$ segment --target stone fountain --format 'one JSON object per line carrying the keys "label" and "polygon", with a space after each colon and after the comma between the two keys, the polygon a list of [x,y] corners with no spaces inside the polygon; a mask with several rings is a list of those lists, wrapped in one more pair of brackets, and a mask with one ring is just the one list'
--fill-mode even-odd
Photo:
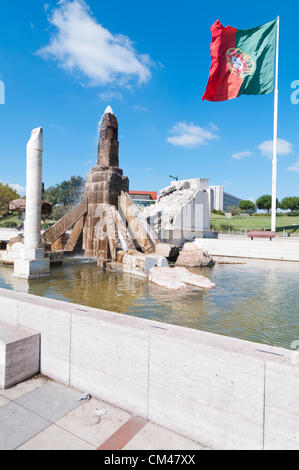
{"label": "stone fountain", "polygon": [[32,279],[48,275],[50,262],[61,262],[65,253],[71,253],[78,248],[83,249],[86,257],[96,259],[100,267],[120,267],[125,272],[145,277],[164,287],[171,288],[185,288],[188,284],[210,288],[214,286],[208,279],[192,274],[183,268],[169,268],[168,259],[177,258],[179,253],[177,247],[166,243],[162,243],[132,200],[129,195],[129,180],[119,166],[118,121],[109,105],[101,119],[97,161],[97,165],[90,170],[86,183],[84,199],[67,214],[41,235],[41,185],[42,147],[42,128],[35,129],[27,147],[27,180],[26,219],[24,240],[17,239],[15,245],[11,242],[8,246],[8,256],[14,264],[14,271],[16,276]]}

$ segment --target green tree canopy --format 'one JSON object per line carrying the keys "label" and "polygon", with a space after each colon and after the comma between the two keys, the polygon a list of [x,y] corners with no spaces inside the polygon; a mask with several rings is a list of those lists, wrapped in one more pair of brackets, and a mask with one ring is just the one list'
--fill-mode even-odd
{"label": "green tree canopy", "polygon": [[[267,210],[268,212],[269,213],[272,206],[272,196],[270,195],[264,195],[257,199],[256,204],[257,208],[263,210]],[[277,207],[278,205],[278,199],[277,201]]]}
{"label": "green tree canopy", "polygon": [[252,201],[248,200],[241,200],[239,204],[239,209],[243,211],[249,212],[253,212],[255,210],[256,206]]}
{"label": "green tree canopy", "polygon": [[299,197],[286,197],[281,201],[280,206],[280,208],[286,210],[296,211],[299,210]]}
{"label": "green tree canopy", "polygon": [[19,194],[8,185],[3,185],[5,184],[0,183],[0,215],[5,215],[9,210],[9,204],[12,200],[20,198]]}
{"label": "green tree canopy", "polygon": [[78,176],[72,176],[69,181],[64,181],[60,184],[55,185],[50,187],[45,191],[44,196],[45,199],[55,205],[60,204],[67,206],[72,206],[80,202],[83,198],[85,181],[82,177]]}

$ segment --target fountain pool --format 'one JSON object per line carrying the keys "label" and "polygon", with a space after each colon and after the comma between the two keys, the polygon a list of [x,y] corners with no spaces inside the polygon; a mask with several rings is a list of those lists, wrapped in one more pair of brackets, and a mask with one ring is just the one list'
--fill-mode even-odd
{"label": "fountain pool", "polygon": [[139,317],[201,330],[291,349],[291,342],[299,339],[299,263],[260,261],[246,260],[246,264],[235,265],[217,264],[212,268],[195,268],[191,271],[207,276],[218,286],[214,289],[206,292],[192,287],[187,291],[169,291],[153,284],[142,278],[116,271],[101,271],[95,264],[84,258],[66,258],[64,265],[51,267],[51,277],[37,281],[28,281],[14,278],[12,268],[0,266],[0,287],[65,301]]}

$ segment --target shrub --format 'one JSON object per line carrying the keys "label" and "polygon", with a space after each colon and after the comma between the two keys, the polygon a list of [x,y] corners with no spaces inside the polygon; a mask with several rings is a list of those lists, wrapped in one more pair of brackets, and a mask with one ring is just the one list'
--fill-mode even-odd
{"label": "shrub", "polygon": [[234,227],[230,224],[222,223],[221,225],[220,223],[220,228],[222,231],[226,231],[230,230],[233,231],[234,229]]}
{"label": "shrub", "polygon": [[212,209],[211,213],[213,214],[225,216],[225,213],[224,212],[220,210]]}

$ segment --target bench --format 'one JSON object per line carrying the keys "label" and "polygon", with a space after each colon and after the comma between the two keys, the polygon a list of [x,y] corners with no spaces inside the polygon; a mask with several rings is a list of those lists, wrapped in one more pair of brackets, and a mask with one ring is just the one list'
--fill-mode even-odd
{"label": "bench", "polygon": [[24,328],[0,322],[0,389],[4,390],[35,376],[40,370],[40,334]]}
{"label": "bench", "polygon": [[248,237],[252,240],[255,238],[266,238],[271,240],[276,237],[276,232],[270,231],[251,231],[248,233]]}

